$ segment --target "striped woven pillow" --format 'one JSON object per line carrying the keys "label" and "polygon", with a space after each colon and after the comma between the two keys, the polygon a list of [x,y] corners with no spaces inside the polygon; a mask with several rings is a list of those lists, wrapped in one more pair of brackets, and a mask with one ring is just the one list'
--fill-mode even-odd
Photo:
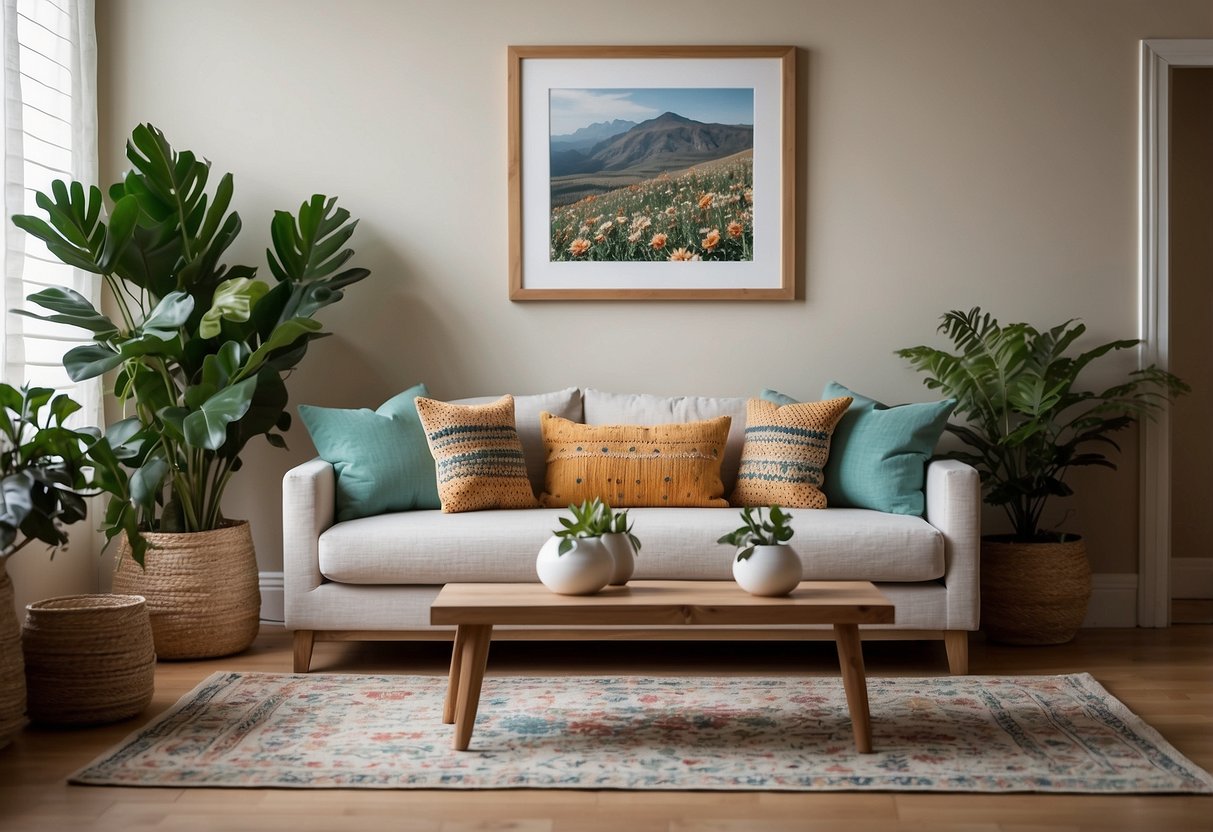
{"label": "striped woven pillow", "polygon": [[827,501],[821,489],[824,469],[828,458],[833,430],[853,400],[850,396],[822,401],[782,405],[760,399],[750,399],[747,403],[747,423],[738,480],[730,502],[736,506],[776,506],[800,508],[826,508]]}
{"label": "striped woven pillow", "polygon": [[515,425],[513,397],[506,395],[492,403],[480,405],[457,405],[422,397],[415,398],[417,409],[436,468],[437,485],[443,513],[454,513],[487,509],[533,508],[538,505],[529,481],[521,444]]}

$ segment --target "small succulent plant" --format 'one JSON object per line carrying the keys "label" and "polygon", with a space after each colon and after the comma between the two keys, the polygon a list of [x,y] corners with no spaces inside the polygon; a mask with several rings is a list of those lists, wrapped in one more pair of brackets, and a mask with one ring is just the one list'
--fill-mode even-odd
{"label": "small succulent plant", "polygon": [[628,523],[627,509],[616,512],[598,497],[578,505],[570,504],[568,509],[573,519],[562,517],[558,518],[562,528],[553,532],[562,539],[557,552],[558,556],[566,553],[573,548],[576,539],[600,537],[605,534],[614,533],[627,534],[637,552],[641,546],[639,539],[631,532],[632,525]]}
{"label": "small succulent plant", "polygon": [[719,538],[717,542],[743,548],[737,553],[736,560],[747,560],[752,554],[757,545],[781,545],[790,540],[794,533],[790,525],[792,517],[777,505],[772,505],[769,511],[769,519],[764,519],[762,508],[745,507],[740,513],[745,524],[734,531]]}
{"label": "small succulent plant", "polygon": [[641,541],[632,532],[633,523],[629,523],[628,512],[627,508],[614,513],[607,505],[605,512],[608,516],[607,533],[625,534],[638,554],[641,548]]}
{"label": "small succulent plant", "polygon": [[590,501],[583,501],[580,505],[570,504],[568,508],[573,518],[558,517],[562,528],[554,531],[554,535],[562,539],[557,552],[559,557],[572,549],[577,539],[598,537],[607,532],[610,520],[609,509],[600,499],[596,498]]}

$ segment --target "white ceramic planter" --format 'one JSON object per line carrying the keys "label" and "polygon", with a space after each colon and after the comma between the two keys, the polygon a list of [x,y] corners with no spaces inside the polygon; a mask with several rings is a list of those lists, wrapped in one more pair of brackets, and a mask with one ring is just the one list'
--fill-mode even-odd
{"label": "white ceramic planter", "polygon": [[608,533],[601,536],[602,543],[613,559],[613,573],[609,583],[613,586],[625,585],[634,574],[636,551],[627,533]]}
{"label": "white ceramic planter", "polygon": [[538,577],[545,586],[557,594],[574,595],[592,594],[602,589],[611,581],[615,568],[615,560],[599,538],[581,538],[573,540],[573,547],[563,555],[557,554],[561,539],[553,535],[540,549],[536,562]]}
{"label": "white ceramic planter", "polygon": [[751,555],[743,560],[734,558],[733,574],[737,583],[750,594],[761,596],[785,596],[802,581],[803,570],[801,562],[795,551],[787,545],[761,545],[755,547]]}

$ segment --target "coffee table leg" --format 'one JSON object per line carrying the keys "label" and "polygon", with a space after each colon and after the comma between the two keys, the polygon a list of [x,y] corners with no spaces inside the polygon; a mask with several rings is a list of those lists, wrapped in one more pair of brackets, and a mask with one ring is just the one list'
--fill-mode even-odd
{"label": "coffee table leg", "polygon": [[872,753],[871,726],[864,665],[861,642],[857,624],[835,624],[834,629],[843,681],[849,710],[852,721],[856,747],[859,753]]}
{"label": "coffee table leg", "polygon": [[462,651],[458,685],[453,746],[454,750],[468,750],[476,716],[487,659],[492,629],[491,625],[466,626],[469,631],[466,644]]}
{"label": "coffee table leg", "polygon": [[457,627],[453,643],[451,664],[449,674],[447,694],[444,702],[442,720],[443,724],[452,724],[455,720],[458,687],[462,662],[462,656],[468,640],[468,629],[466,625],[461,625]]}

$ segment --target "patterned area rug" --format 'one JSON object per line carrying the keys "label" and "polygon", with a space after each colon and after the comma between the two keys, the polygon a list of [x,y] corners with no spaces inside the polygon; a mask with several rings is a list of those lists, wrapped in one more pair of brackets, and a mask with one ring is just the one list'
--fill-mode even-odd
{"label": "patterned area rug", "polygon": [[440,677],[215,673],[171,709],[73,776],[71,783],[182,787],[393,788],[555,788],[610,789],[1015,791],[1117,793],[1213,792],[1213,780],[1086,674],[1046,677],[869,678],[875,754],[856,754],[841,681],[827,678],[486,678],[471,751],[451,751],[452,727],[439,721],[447,681]]}

